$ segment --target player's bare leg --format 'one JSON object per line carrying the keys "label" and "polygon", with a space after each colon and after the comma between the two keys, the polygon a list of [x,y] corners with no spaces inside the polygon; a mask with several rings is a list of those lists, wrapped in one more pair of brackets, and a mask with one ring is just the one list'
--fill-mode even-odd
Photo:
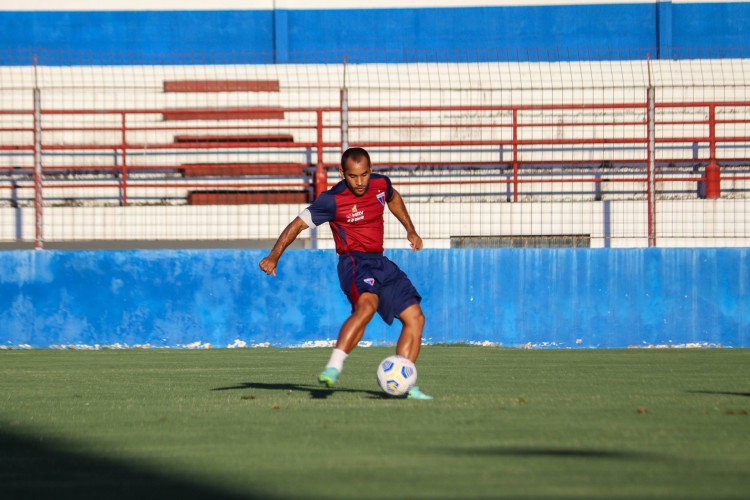
{"label": "player's bare leg", "polygon": [[348,355],[357,345],[363,336],[365,329],[377,310],[379,297],[375,294],[367,292],[360,296],[351,315],[345,320],[340,329],[335,349],[333,351],[326,367],[319,377],[319,381],[329,387],[333,387],[337,381],[338,377],[343,369],[343,365]]}
{"label": "player's bare leg", "polygon": [[366,292],[361,294],[355,306],[351,316],[344,322],[340,329],[337,340],[336,348],[342,350],[348,354],[355,348],[362,338],[364,334],[366,326],[370,322],[377,310],[379,298],[375,293]]}
{"label": "player's bare leg", "polygon": [[[425,321],[424,315],[419,304],[415,304],[408,307],[398,315],[403,325],[402,330],[397,346],[396,354],[409,358],[412,362],[416,362],[419,355]],[[416,385],[409,390],[407,395],[407,399],[432,400],[432,397],[424,393]]]}
{"label": "player's bare leg", "polygon": [[396,353],[409,359],[413,362],[416,362],[421,347],[422,335],[425,323],[425,317],[419,304],[413,304],[400,313],[398,317],[402,324],[402,330],[397,344]]}

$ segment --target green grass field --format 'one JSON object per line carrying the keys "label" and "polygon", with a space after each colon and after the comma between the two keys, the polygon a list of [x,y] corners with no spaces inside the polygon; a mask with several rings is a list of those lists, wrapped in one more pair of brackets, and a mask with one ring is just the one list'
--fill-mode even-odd
{"label": "green grass field", "polygon": [[563,498],[749,498],[750,490],[750,349],[681,350],[524,350],[461,346],[426,346],[418,363],[421,388],[437,398],[431,402],[387,399],[373,381],[377,362],[393,349],[361,347],[351,355],[337,389],[321,389],[314,380],[329,356],[329,349],[26,351],[0,351],[0,496],[4,498],[318,498],[322,499]]}

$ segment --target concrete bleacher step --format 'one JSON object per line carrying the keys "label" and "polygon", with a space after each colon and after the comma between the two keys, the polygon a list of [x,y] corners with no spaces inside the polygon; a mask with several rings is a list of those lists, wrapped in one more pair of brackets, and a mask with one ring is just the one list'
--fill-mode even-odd
{"label": "concrete bleacher step", "polygon": [[[252,191],[227,189],[217,190],[199,190],[188,192],[187,203],[193,205],[285,204],[309,202],[310,192],[304,189],[266,189]],[[289,163],[222,163],[182,164],[179,171],[185,178],[260,176],[303,176],[306,165]],[[163,91],[169,93],[268,92],[280,92],[279,80],[173,80],[164,82]],[[162,115],[164,121],[186,121],[195,120],[204,121],[251,120],[283,120],[286,116],[282,109],[267,107],[247,108],[193,109],[166,111]],[[213,148],[229,145],[236,147],[283,146],[295,143],[292,134],[254,134],[232,135],[220,134],[178,135],[174,137],[174,144]]]}
{"label": "concrete bleacher step", "polygon": [[181,165],[180,171],[183,176],[188,178],[195,177],[207,177],[211,176],[222,177],[255,176],[293,176],[298,177],[304,175],[304,170],[308,165],[288,163],[264,163],[260,164],[240,163],[221,163],[213,164],[204,163],[200,164],[185,164]]}
{"label": "concrete bleacher step", "polygon": [[181,144],[204,144],[227,143],[269,144],[287,144],[294,143],[294,137],[290,134],[265,134],[243,135],[224,135],[179,135],[174,137],[174,142]]}
{"label": "concrete bleacher step", "polygon": [[189,205],[233,205],[256,204],[304,204],[310,202],[310,195],[308,191],[299,189],[295,190],[258,191],[222,190],[193,191],[188,194],[187,201]]}
{"label": "concrete bleacher step", "polygon": [[278,80],[166,80],[163,85],[164,93],[177,92],[263,92],[280,92],[280,84]]}
{"label": "concrete bleacher step", "polygon": [[[242,92],[275,93],[280,92],[280,84],[278,80],[168,80],[163,82],[163,92],[168,93],[207,93]],[[252,108],[191,109],[183,110],[172,110],[162,113],[163,121],[212,120],[255,120],[284,119],[285,114],[282,109],[270,107],[258,107]]]}
{"label": "concrete bleacher step", "polygon": [[181,121],[200,120],[204,121],[239,120],[270,120],[274,119],[279,120],[284,119],[285,113],[282,109],[267,107],[269,108],[233,108],[211,109],[188,109],[182,110],[178,109],[162,112],[162,119],[165,121]]}

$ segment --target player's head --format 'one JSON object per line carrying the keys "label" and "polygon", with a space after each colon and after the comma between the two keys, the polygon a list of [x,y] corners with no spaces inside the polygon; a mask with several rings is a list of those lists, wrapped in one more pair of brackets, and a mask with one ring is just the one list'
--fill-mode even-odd
{"label": "player's head", "polygon": [[361,196],[366,192],[369,185],[371,170],[371,161],[368,152],[362,148],[349,148],[342,154],[340,173],[350,190],[357,196]]}

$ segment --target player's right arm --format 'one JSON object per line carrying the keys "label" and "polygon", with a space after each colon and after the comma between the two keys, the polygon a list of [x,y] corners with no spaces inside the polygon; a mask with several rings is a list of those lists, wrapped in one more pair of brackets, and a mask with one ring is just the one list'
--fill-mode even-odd
{"label": "player's right arm", "polygon": [[259,264],[260,267],[266,274],[276,276],[276,267],[281,256],[286,249],[297,237],[303,230],[309,227],[307,223],[302,218],[298,216],[283,230],[273,247],[268,256],[262,259]]}

